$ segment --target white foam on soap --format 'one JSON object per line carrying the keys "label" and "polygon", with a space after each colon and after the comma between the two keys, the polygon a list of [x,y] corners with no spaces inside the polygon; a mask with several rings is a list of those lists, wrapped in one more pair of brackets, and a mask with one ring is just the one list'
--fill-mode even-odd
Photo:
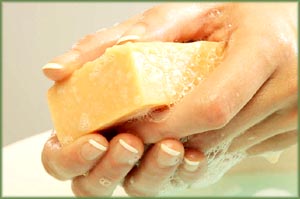
{"label": "white foam on soap", "polygon": [[79,130],[81,131],[85,131],[89,129],[90,128],[90,124],[89,117],[87,113],[82,113],[80,117],[79,126]]}

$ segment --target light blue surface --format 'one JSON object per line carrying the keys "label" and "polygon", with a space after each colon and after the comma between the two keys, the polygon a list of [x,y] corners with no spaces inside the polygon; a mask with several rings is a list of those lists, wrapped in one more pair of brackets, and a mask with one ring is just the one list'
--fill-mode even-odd
{"label": "light blue surface", "polygon": [[265,173],[252,173],[248,175],[238,175],[224,176],[221,181],[207,188],[198,189],[194,188],[178,193],[174,194],[170,194],[170,196],[257,196],[298,196],[297,176],[296,172],[284,173],[279,174],[269,173],[263,172]]}

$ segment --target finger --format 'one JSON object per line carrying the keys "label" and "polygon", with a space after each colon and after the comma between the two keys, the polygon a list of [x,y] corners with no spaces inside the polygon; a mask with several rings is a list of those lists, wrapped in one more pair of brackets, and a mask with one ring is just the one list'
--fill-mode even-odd
{"label": "finger", "polygon": [[143,144],[139,138],[131,134],[126,133],[115,136],[110,142],[110,147],[109,149],[101,160],[90,172],[87,176],[80,176],[74,179],[72,185],[72,189],[75,195],[80,196],[110,196],[113,192],[116,187],[133,167],[135,163],[139,160],[143,152]]}
{"label": "finger", "polygon": [[281,134],[288,131],[295,130],[297,127],[297,107],[293,107],[293,108],[286,110],[279,111],[273,114],[258,124],[254,126],[249,129],[244,133],[238,137],[235,138],[232,142],[228,150],[230,152],[243,150],[255,145],[276,135]]}
{"label": "finger", "polygon": [[44,146],[42,154],[42,162],[47,172],[54,177],[58,179],[63,180],[70,179],[76,176],[81,175],[85,173],[91,169],[104,154],[108,147],[108,142],[104,137],[97,133],[83,136],[78,139],[73,143],[67,146],[62,148],[56,136],[53,136],[48,140]]}
{"label": "finger", "polygon": [[222,14],[224,5],[220,3],[204,3],[200,4],[194,3],[174,3],[172,4],[163,4],[152,8],[143,13],[142,17],[125,32],[118,42],[119,43],[130,41],[175,41],[180,42],[194,40],[198,40],[202,38],[205,38],[215,30],[221,28],[224,21],[225,15]]}
{"label": "finger", "polygon": [[297,129],[296,131],[284,132],[286,133],[279,134],[264,141],[254,146],[253,146],[246,151],[249,156],[251,156],[260,155],[265,153],[272,152],[281,151],[293,145],[297,144],[297,135],[298,137]]}
{"label": "finger", "polygon": [[102,29],[92,34],[88,35],[81,39],[78,43],[73,46],[71,50],[62,55],[55,58],[43,67],[43,71],[46,76],[51,79],[57,81],[63,80],[73,73],[77,69],[87,62],[95,59],[101,56],[104,52],[106,48],[113,46],[120,37],[136,20],[139,16],[138,15],[126,21],[108,29]]}
{"label": "finger", "polygon": [[165,184],[174,173],[177,167],[183,158],[184,150],[183,146],[178,140],[167,139],[155,144],[147,153],[142,160],[139,166],[130,172],[126,178],[124,183],[124,187],[126,191],[129,195],[136,196],[154,196],[158,194],[161,190]]}
{"label": "finger", "polygon": [[185,184],[189,184],[190,185],[197,181],[204,173],[207,169],[207,161],[204,154],[194,149],[185,149],[185,152],[184,159],[182,163],[178,169],[177,173],[180,179],[184,181]]}
{"label": "finger", "polygon": [[298,91],[297,74],[297,63],[291,64],[287,63],[278,68],[272,75],[264,84],[247,104],[243,107],[241,111],[231,119],[229,123],[227,123],[225,127],[215,130],[209,131],[195,135],[187,144],[187,146],[196,147],[200,146],[202,151],[206,151],[220,144],[230,141],[255,125],[261,122],[266,118],[270,116],[280,110],[286,109],[287,107],[295,105],[297,102]]}
{"label": "finger", "polygon": [[128,125],[127,128],[133,128],[145,142],[155,142],[165,137],[172,137],[178,138],[210,130],[222,128],[243,108],[275,70],[279,62],[277,52],[271,52],[267,55],[264,53],[270,49],[274,49],[273,44],[269,41],[265,41],[261,44],[260,37],[250,36],[246,39],[241,36],[242,33],[239,32],[234,34],[233,38],[234,42],[230,44],[225,53],[225,57],[222,63],[205,79],[191,92],[172,108],[168,117],[163,122],[139,121]]}

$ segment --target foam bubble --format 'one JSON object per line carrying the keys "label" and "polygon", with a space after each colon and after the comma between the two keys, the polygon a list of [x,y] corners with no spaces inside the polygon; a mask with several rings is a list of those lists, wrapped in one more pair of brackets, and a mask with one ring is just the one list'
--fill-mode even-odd
{"label": "foam bubble", "polygon": [[80,117],[79,125],[79,129],[80,131],[84,131],[88,130],[90,126],[89,115],[86,113],[82,113]]}
{"label": "foam bubble", "polygon": [[[221,179],[226,172],[246,157],[246,154],[243,152],[233,152],[229,153],[227,150],[230,144],[229,142],[224,142],[206,151],[205,154],[207,158],[208,164],[207,170],[191,187],[203,188],[215,183]],[[175,172],[175,175],[170,177],[170,178],[165,184],[163,188],[160,193],[160,195],[167,195],[170,193],[178,192],[178,191],[186,189],[189,186],[183,182]]]}

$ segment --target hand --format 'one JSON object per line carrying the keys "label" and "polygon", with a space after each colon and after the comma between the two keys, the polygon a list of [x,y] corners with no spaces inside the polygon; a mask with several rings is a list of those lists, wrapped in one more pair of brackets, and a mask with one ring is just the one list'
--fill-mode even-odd
{"label": "hand", "polygon": [[46,142],[42,154],[42,160],[44,167],[48,173],[57,179],[62,180],[72,180],[72,188],[75,195],[80,196],[107,196],[111,195],[116,187],[140,158],[143,153],[144,146],[140,139],[131,134],[120,134],[116,136],[109,142],[100,134],[95,133],[90,135],[82,136],[73,143],[67,146],[62,148],[58,141],[57,137],[54,135]]}
{"label": "hand", "polygon": [[[203,153],[191,148],[183,148],[182,143],[173,139],[166,139],[157,143],[148,149],[137,167],[135,163],[140,159],[143,152],[143,145],[140,139],[131,134],[120,134],[113,138],[109,144],[104,137],[98,134],[91,134],[82,137],[67,147],[61,148],[56,136],[54,135],[47,141],[44,147],[42,155],[42,161],[45,168],[48,173],[57,179],[62,180],[72,180],[72,190],[76,196],[111,196],[117,185],[123,181],[123,185],[127,193],[132,196],[154,196],[166,192],[182,190],[201,179],[200,183],[206,183],[202,179],[207,180],[207,160]],[[275,150],[281,150],[288,145],[294,142],[297,136],[295,133],[286,133],[279,135],[260,144],[250,148],[249,155],[258,155]],[[283,139],[283,143],[278,141]],[[121,145],[120,140],[123,140]],[[128,145],[130,146],[128,151]]]}
{"label": "hand", "polygon": [[71,144],[63,148],[59,144],[57,137],[54,134],[45,144],[42,155],[42,161],[45,168],[48,173],[57,179],[62,180],[72,180],[72,190],[76,196],[110,196],[113,192],[118,184],[124,181],[124,186],[126,190],[130,195],[141,196],[154,196],[161,192],[165,188],[169,188],[168,184],[176,169],[177,171],[177,177],[181,179],[181,185],[191,184],[201,176],[206,171],[206,161],[204,155],[196,150],[190,149],[184,149],[182,143],[173,139],[165,139],[149,147],[138,166],[135,165],[142,155],[144,149],[142,141],[134,135],[125,133],[116,135],[109,143],[102,135],[95,133],[89,135],[83,136]]}
{"label": "hand", "polygon": [[154,40],[173,41],[209,40],[227,42],[224,60],[214,72],[189,94],[184,97],[181,102],[165,112],[165,118],[161,121],[156,122],[147,120],[127,125],[126,129],[131,129],[146,142],[155,142],[165,137],[180,138],[189,135],[189,141],[184,145],[204,152],[207,157],[208,165],[206,176],[199,179],[198,184],[210,184],[218,180],[231,167],[249,155],[255,155],[283,149],[297,143],[297,50],[297,17],[296,4],[269,4],[241,3],[239,4],[221,4],[213,5],[191,4],[187,6],[162,6],[146,12],[143,18],[129,29],[123,36],[137,35],[141,38],[137,41],[150,41]]}
{"label": "hand", "polygon": [[[216,163],[215,158],[233,151],[240,151],[254,154],[266,148],[275,146],[281,149],[295,143],[297,124],[297,51],[296,4],[258,4],[242,4],[178,4],[158,6],[144,13],[142,17],[136,17],[120,25],[103,32],[99,32],[94,36],[89,36],[68,53],[53,61],[61,66],[55,68],[44,67],[45,74],[55,80],[63,79],[69,75],[82,64],[99,56],[105,48],[127,38],[134,38],[140,41],[160,40],[165,41],[185,41],[198,40],[227,41],[227,46],[224,59],[218,68],[191,93],[169,111],[165,119],[159,122],[143,121],[127,127],[133,129],[137,135],[147,142],[155,142],[165,137],[173,137],[177,138],[192,135],[186,145],[194,148],[203,150],[210,159],[208,167],[213,171],[212,162]],[[244,140],[248,140],[245,145],[239,144]],[[277,142],[284,136],[285,141]],[[100,44],[101,40],[106,45]],[[123,33],[123,39],[119,38]],[[127,35],[139,35],[134,37]],[[224,146],[220,151],[220,146]],[[214,150],[217,155],[213,155]]]}

